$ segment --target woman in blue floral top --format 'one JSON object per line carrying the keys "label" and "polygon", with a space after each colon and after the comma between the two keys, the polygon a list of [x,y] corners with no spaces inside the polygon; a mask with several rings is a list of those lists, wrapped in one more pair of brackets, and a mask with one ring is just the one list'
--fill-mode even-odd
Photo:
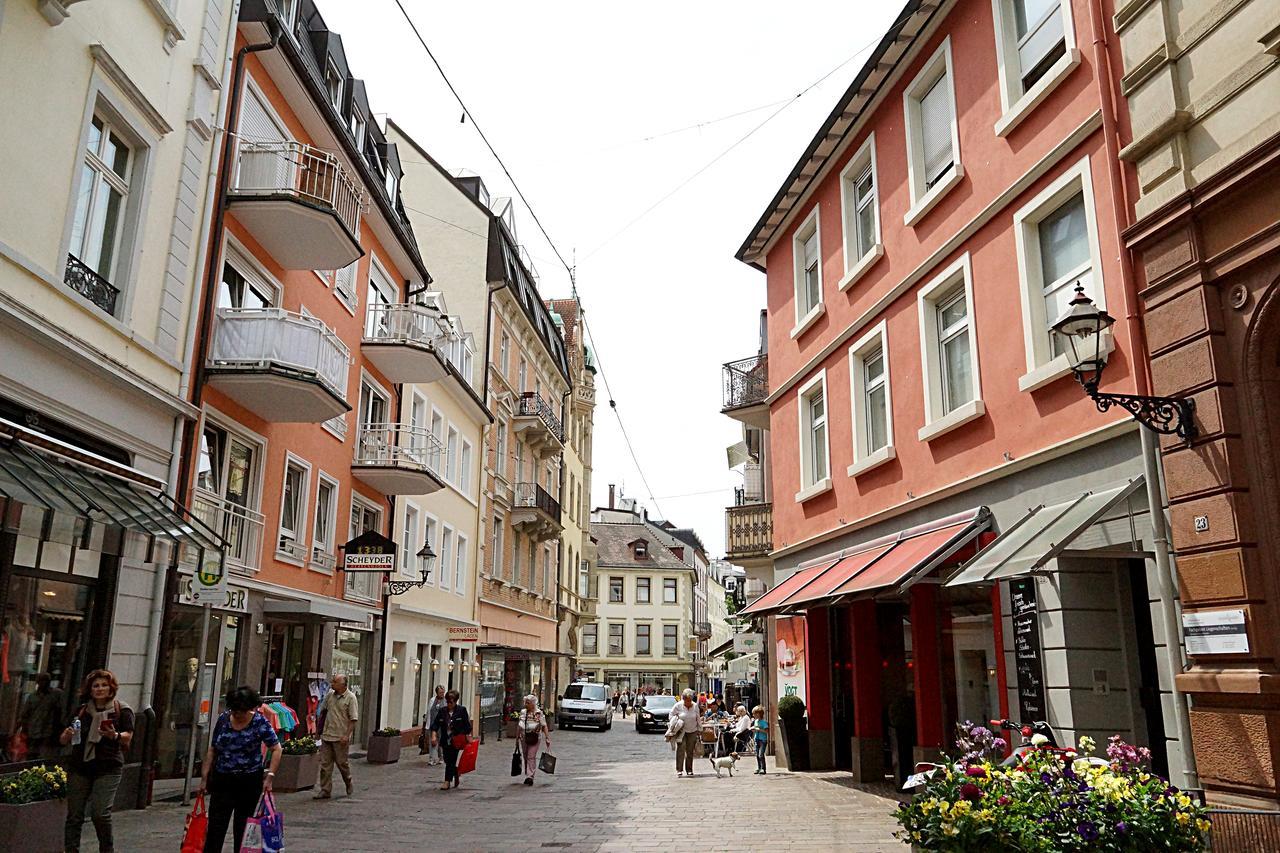
{"label": "woman in blue floral top", "polygon": [[[228,709],[216,722],[204,761],[200,792],[210,792],[209,823],[203,853],[219,853],[222,849],[228,825],[234,813],[234,850],[240,850],[247,820],[252,817],[262,794],[271,790],[273,780],[282,752],[278,737],[265,716],[258,712],[261,701],[258,692],[242,685],[229,692],[226,699]],[[269,767],[264,773],[263,746],[268,749]]]}

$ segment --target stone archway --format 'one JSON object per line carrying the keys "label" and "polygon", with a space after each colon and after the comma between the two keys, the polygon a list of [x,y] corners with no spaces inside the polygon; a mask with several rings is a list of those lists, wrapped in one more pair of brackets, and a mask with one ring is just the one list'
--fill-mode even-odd
{"label": "stone archway", "polygon": [[1258,304],[1245,334],[1242,398],[1242,435],[1250,457],[1258,463],[1251,478],[1253,520],[1263,561],[1262,580],[1267,599],[1272,608],[1280,607],[1280,279],[1275,279],[1259,292]]}

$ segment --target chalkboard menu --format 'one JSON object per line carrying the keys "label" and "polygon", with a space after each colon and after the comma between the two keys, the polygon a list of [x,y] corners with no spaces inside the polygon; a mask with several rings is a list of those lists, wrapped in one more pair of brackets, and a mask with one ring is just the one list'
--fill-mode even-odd
{"label": "chalkboard menu", "polygon": [[1025,724],[1048,719],[1044,694],[1043,671],[1035,583],[1034,577],[1010,581],[1009,588],[1011,603],[1016,671],[1021,722]]}

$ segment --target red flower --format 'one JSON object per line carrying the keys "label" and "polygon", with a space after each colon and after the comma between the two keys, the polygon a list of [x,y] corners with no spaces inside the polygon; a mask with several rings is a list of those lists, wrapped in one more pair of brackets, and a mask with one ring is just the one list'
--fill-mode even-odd
{"label": "red flower", "polygon": [[977,802],[983,795],[981,790],[975,783],[967,782],[960,787],[960,794],[963,799],[973,802]]}
{"label": "red flower", "polygon": [[965,770],[967,777],[984,778],[988,775],[986,771],[982,766],[971,765]]}

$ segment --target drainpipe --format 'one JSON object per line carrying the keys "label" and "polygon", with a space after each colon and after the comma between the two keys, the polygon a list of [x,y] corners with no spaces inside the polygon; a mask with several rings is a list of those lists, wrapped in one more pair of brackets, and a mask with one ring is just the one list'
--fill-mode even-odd
{"label": "drainpipe", "polygon": [[[155,686],[162,625],[166,601],[165,590],[168,572],[157,571],[154,577],[151,598],[140,707],[145,708],[151,705]],[[224,94],[220,101],[215,121],[215,135],[224,125],[230,99],[226,95],[230,82],[235,41],[235,22],[238,18],[240,4],[238,0],[233,5],[228,23],[227,45],[223,65],[221,90]],[[166,491],[176,502],[182,502],[179,475],[187,424],[184,418],[175,418]],[[193,306],[189,312],[183,350],[178,398],[186,401],[191,389],[191,368],[199,311]],[[206,180],[206,195],[201,209],[200,226],[195,233],[200,233],[213,208],[218,163],[211,158]],[[205,266],[209,243],[202,239],[198,244],[194,270],[200,270]]]}
{"label": "drainpipe", "polygon": [[[1161,603],[1161,620],[1165,638],[1164,652],[1171,677],[1176,732],[1184,754],[1185,764],[1183,788],[1196,788],[1199,783],[1191,737],[1187,697],[1178,688],[1175,676],[1183,671],[1184,665],[1178,616],[1176,570],[1171,559],[1157,443],[1150,429],[1139,427],[1145,483]],[[1110,59],[1102,0],[1093,0],[1089,5],[1096,80],[1101,107],[1108,186],[1120,233],[1132,225],[1127,188],[1120,163],[1114,82],[1115,78]],[[1119,254],[1129,352],[1134,360],[1134,378],[1137,395],[1150,395],[1149,365],[1142,361],[1147,352],[1131,252],[1121,244]]]}

